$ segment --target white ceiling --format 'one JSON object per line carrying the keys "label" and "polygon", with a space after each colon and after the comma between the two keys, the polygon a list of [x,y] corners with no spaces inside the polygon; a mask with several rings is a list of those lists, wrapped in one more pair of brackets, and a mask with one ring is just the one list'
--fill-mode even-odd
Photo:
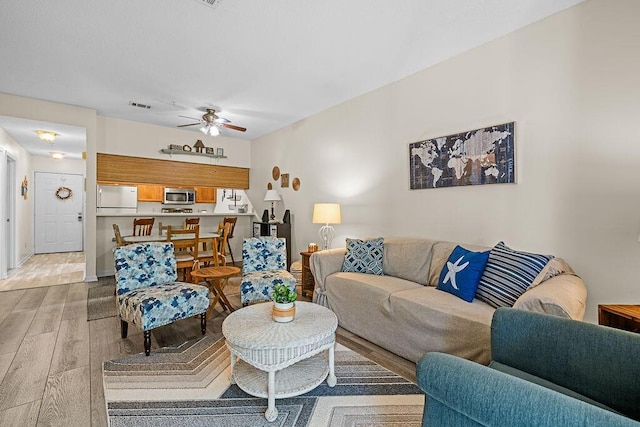
{"label": "white ceiling", "polygon": [[[251,140],[352,98],[397,80],[578,3],[583,0],[324,0],[220,0],[212,7],[202,0],[123,0],[95,1],[77,0],[32,2],[20,0],[3,0],[0,15],[0,92],[93,108],[101,115],[171,127],[192,122],[179,116],[201,117],[201,108],[208,106],[221,108],[226,119],[249,130],[245,133],[224,129],[223,135]],[[152,105],[149,111],[127,105],[132,101]]]}

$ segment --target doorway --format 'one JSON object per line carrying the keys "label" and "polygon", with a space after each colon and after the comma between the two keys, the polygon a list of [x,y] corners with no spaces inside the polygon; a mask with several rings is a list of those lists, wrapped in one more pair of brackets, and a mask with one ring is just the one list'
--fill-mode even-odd
{"label": "doorway", "polygon": [[84,179],[83,175],[35,172],[35,204],[34,209],[35,227],[34,252],[38,254],[68,252],[83,252],[84,230]]}

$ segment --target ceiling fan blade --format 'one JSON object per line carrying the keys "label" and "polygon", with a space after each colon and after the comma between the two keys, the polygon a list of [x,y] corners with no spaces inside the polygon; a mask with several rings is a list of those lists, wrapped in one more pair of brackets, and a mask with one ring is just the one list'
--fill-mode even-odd
{"label": "ceiling fan blade", "polygon": [[229,124],[224,123],[220,125],[223,127],[228,128],[239,131],[244,132],[246,131],[246,128],[241,127]]}
{"label": "ceiling fan blade", "polygon": [[179,125],[176,127],[186,127],[191,126],[198,125],[202,124],[199,122],[197,123],[187,124],[183,125]]}
{"label": "ceiling fan blade", "polygon": [[186,118],[192,120],[198,121],[202,119],[199,118],[196,118],[188,116],[180,115],[177,117]]}

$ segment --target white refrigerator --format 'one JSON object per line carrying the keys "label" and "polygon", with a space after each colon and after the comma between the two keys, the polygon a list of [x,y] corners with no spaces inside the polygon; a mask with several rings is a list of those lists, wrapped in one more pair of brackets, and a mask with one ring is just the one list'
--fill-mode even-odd
{"label": "white refrigerator", "polygon": [[105,185],[98,185],[97,190],[97,212],[102,214],[115,213],[137,213],[137,186]]}

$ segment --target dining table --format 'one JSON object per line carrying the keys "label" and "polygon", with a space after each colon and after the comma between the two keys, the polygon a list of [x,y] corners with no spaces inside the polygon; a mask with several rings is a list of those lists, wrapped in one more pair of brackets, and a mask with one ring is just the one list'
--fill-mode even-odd
{"label": "dining table", "polygon": [[[167,242],[167,236],[165,232],[164,234],[155,234],[143,236],[127,235],[122,237],[125,243],[129,244],[138,243],[161,242]],[[217,233],[209,232],[200,232],[198,238],[200,242],[215,244],[215,240],[221,236]],[[195,233],[186,233],[172,236],[172,240],[187,240],[195,238]]]}

